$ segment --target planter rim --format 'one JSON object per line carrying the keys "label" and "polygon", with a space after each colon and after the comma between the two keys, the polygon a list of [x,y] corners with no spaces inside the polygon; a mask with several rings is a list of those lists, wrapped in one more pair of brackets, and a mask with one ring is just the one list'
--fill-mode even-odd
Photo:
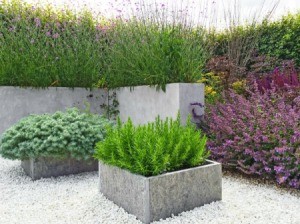
{"label": "planter rim", "polygon": [[107,166],[114,167],[128,173],[132,175],[138,176],[140,178],[144,178],[142,179],[149,180],[159,178],[166,176],[172,175],[180,173],[188,172],[191,170],[199,169],[203,169],[207,167],[216,166],[214,165],[219,165],[220,163],[210,160],[207,159],[206,162],[208,162],[208,164],[201,165],[189,168],[173,171],[161,174],[155,176],[151,176],[147,177],[140,174],[133,173],[126,169],[123,169],[119,167],[111,165],[105,163],[100,160],[99,159],[99,163],[103,164]]}
{"label": "planter rim", "polygon": [[[112,90],[117,90],[123,88],[131,88],[133,89],[137,87],[144,87],[155,88],[159,85],[158,84],[148,85],[144,84],[146,85],[127,86],[122,86],[113,88]],[[186,82],[177,82],[173,83],[168,83],[164,84],[167,86],[168,85],[204,85],[204,83],[190,82],[192,83]]]}
{"label": "planter rim", "polygon": [[23,89],[36,90],[41,90],[58,89],[65,89],[72,90],[81,89],[90,90],[88,91],[92,90],[96,90],[103,89],[104,91],[104,88],[98,88],[82,87],[66,87],[56,86],[58,87],[52,86],[42,87],[26,86],[1,86],[0,84],[0,88],[7,88],[16,89],[20,89],[25,90]]}

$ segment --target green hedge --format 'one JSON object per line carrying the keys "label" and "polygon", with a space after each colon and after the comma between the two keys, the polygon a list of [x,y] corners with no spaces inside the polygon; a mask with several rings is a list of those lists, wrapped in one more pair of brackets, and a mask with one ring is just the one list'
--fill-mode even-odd
{"label": "green hedge", "polygon": [[253,30],[253,26],[243,26],[235,28],[233,33],[225,31],[216,33],[210,37],[213,41],[211,42],[217,43],[217,47],[215,49],[214,55],[222,55],[226,53],[226,47],[231,37],[235,38],[238,36],[249,37],[255,33],[259,35],[256,42],[256,48],[259,54],[271,56],[276,58],[280,60],[288,60],[293,59],[299,67],[300,65],[300,12],[295,14],[291,14],[284,16],[279,20],[271,22],[269,21],[264,21],[263,23],[255,25],[255,27]]}
{"label": "green hedge", "polygon": [[297,65],[300,66],[300,13],[296,13],[298,14],[284,16],[281,20],[269,23],[263,23],[260,27],[262,30],[262,34],[258,44],[258,49],[260,53],[276,57],[276,58],[284,60],[289,59],[294,59]]}

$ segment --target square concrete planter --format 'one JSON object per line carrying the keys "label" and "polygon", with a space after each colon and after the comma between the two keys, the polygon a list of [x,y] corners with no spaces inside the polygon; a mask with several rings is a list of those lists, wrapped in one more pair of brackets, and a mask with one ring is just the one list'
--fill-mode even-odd
{"label": "square concrete planter", "polygon": [[172,214],[176,215],[182,212],[187,211],[214,201],[218,201],[222,199],[222,179],[221,164],[211,161],[207,161],[207,164],[202,166],[168,173],[151,177],[146,177],[139,175],[133,174],[126,170],[121,169],[117,167],[106,165],[99,161],[99,189],[102,194],[117,205],[122,207],[128,212],[136,216],[138,219],[147,224],[151,222],[170,217]]}
{"label": "square concrete planter", "polygon": [[32,158],[28,160],[22,160],[21,165],[27,175],[31,177],[34,181],[41,178],[45,178],[54,177],[73,174],[77,174],[83,172],[98,171],[98,162],[93,159],[85,161],[81,161],[70,158],[59,159],[55,158],[40,157],[35,159]]}
{"label": "square concrete planter", "polygon": [[120,117],[122,121],[126,121],[130,117],[132,121],[135,125],[144,124],[155,121],[155,118],[159,115],[162,120],[168,117],[175,118],[177,117],[178,112],[180,112],[182,125],[186,123],[188,117],[191,113],[192,109],[197,109],[197,114],[201,116],[204,112],[204,108],[195,108],[190,105],[193,103],[200,103],[204,106],[204,84],[198,83],[173,83],[171,84],[167,84],[165,92],[154,87],[146,86],[137,86],[133,88],[129,87],[123,87],[116,90],[116,98],[119,104],[118,108]]}

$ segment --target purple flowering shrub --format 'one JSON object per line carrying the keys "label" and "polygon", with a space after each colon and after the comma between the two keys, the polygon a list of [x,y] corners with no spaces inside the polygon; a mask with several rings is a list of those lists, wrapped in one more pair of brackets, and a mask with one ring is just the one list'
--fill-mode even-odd
{"label": "purple flowering shrub", "polygon": [[247,174],[255,174],[276,179],[278,183],[288,185],[294,188],[300,188],[300,97],[299,93],[300,89],[295,87],[290,87],[287,91],[283,92],[277,91],[273,88],[261,94],[256,84],[255,87],[255,92],[249,92],[249,97],[247,98],[230,91],[225,101],[209,106],[209,111],[206,117],[209,127],[210,140],[207,145],[211,151],[212,158],[222,163],[226,166],[232,166]]}
{"label": "purple flowering shrub", "polygon": [[269,90],[273,88],[277,89],[281,89],[287,87],[287,88],[291,86],[294,87],[300,87],[300,82],[297,71],[293,63],[294,62],[288,62],[288,63],[282,66],[282,68],[277,67],[269,74],[264,76],[260,79],[257,80],[258,88],[261,92],[264,92],[265,90]]}

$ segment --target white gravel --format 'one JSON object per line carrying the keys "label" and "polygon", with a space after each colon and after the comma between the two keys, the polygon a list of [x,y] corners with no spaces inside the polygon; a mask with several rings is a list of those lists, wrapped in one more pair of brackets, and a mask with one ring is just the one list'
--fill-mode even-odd
{"label": "white gravel", "polygon": [[[98,186],[97,173],[95,172],[49,179],[43,179],[36,181],[31,181],[23,172],[18,161],[11,161],[0,158],[0,224],[7,224],[21,223],[28,224],[52,223],[59,224],[80,224],[142,224],[132,215],[130,215],[97,192],[97,185]],[[201,223],[206,224],[270,224],[300,224],[300,198],[281,191],[271,186],[257,186],[246,181],[226,176],[223,180],[223,201],[210,204],[162,221],[154,222],[157,224],[164,224],[168,223],[177,224],[197,224]]]}

